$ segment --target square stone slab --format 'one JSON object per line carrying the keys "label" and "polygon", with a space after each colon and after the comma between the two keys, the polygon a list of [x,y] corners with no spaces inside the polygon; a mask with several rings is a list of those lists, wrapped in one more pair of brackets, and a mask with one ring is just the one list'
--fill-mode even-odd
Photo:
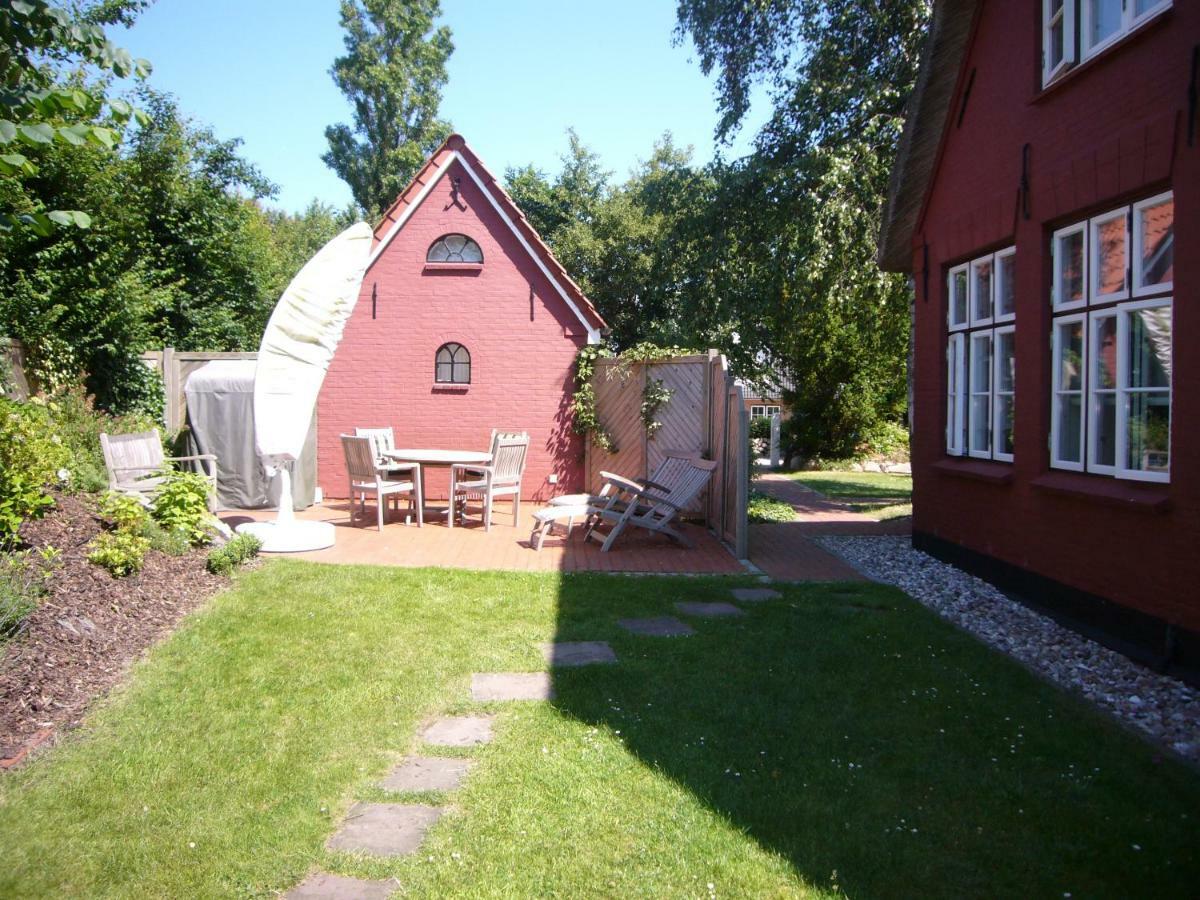
{"label": "square stone slab", "polygon": [[327,847],[332,850],[360,852],[375,856],[391,857],[408,855],[416,851],[429,828],[442,814],[442,808],[416,804],[357,803],[351,809],[341,827],[327,842]]}
{"label": "square stone slab", "polygon": [[434,791],[447,791],[456,789],[474,764],[473,760],[454,758],[420,757],[408,757],[391,771],[379,784],[385,790],[397,792]]}
{"label": "square stone slab", "polygon": [[539,700],[552,700],[553,694],[549,673],[543,672],[535,673],[485,673],[472,675],[471,687],[472,699],[479,701]]}
{"label": "square stone slab", "polygon": [[614,652],[607,642],[599,641],[579,641],[577,642],[566,642],[544,643],[539,645],[545,659],[551,666],[571,667],[603,663],[614,663],[618,661]]}
{"label": "square stone slab", "polygon": [[421,732],[420,736],[423,741],[432,745],[462,747],[471,746],[490,742],[492,738],[492,726],[493,716],[463,716],[443,717],[434,721]]}
{"label": "square stone slab", "polygon": [[398,888],[394,880],[373,881],[354,878],[327,873],[314,873],[284,895],[284,900],[385,900]]}
{"label": "square stone slab", "polygon": [[761,602],[781,597],[781,592],[768,588],[738,588],[731,591],[735,599],[744,602]]}
{"label": "square stone slab", "polygon": [[696,633],[691,626],[672,616],[663,616],[641,619],[624,619],[618,620],[619,626],[635,635],[662,637],[687,636]]}
{"label": "square stone slab", "polygon": [[706,602],[686,601],[674,603],[675,609],[682,614],[705,618],[726,617],[740,616],[745,614],[744,610],[730,603],[724,602]]}

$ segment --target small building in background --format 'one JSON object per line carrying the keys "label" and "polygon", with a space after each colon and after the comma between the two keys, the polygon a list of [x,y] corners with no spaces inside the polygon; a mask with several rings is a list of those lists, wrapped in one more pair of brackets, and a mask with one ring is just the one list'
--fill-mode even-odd
{"label": "small building in background", "polygon": [[[346,497],[347,485],[340,435],[360,427],[393,427],[397,447],[487,450],[492,429],[528,432],[531,439],[523,487],[526,499],[538,499],[583,488],[583,442],[571,429],[575,355],[582,346],[599,341],[607,325],[509,197],[460,135],[452,135],[430,158],[375,229],[375,260],[365,273],[361,293],[325,379],[318,402],[318,481],[326,496]],[[433,469],[427,482],[431,496],[446,496],[447,473]]]}
{"label": "small building in background", "polygon": [[1134,656],[1191,677],[1200,672],[1200,224],[1200,138],[1195,97],[1200,4],[1189,0],[1059,0],[1032,3],[938,1],[903,135],[882,228],[880,262],[884,270],[911,273],[915,290],[913,401],[914,546],[991,579],[1070,624]]}

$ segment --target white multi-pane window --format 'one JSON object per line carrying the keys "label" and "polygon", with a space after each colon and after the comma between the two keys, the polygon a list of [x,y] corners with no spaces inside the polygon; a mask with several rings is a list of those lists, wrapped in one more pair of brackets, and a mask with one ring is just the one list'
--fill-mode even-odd
{"label": "white multi-pane window", "polygon": [[1078,61],[1086,60],[1105,49],[1171,6],[1173,0],[1042,0],[1042,56],[1043,84],[1047,84]]}
{"label": "white multi-pane window", "polygon": [[1015,249],[1011,247],[953,267],[948,274],[946,442],[947,454],[1008,461],[1013,460],[1013,429],[1015,358]]}
{"label": "white multi-pane window", "polygon": [[771,405],[751,405],[750,417],[753,419],[762,418],[770,418],[776,415],[780,414],[780,407]]}
{"label": "white multi-pane window", "polygon": [[1167,192],[1056,231],[1050,244],[1053,258],[1052,308],[1051,463],[1054,467],[1138,480],[1169,481],[1172,350],[1173,195]]}

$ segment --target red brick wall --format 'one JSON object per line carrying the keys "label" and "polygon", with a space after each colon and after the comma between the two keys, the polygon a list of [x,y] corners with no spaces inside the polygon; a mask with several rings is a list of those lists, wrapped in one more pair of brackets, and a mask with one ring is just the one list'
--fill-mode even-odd
{"label": "red brick wall", "polygon": [[[914,528],[1186,627],[1200,630],[1200,269],[1200,146],[1187,146],[1187,92],[1193,46],[1200,34],[1200,4],[1177,0],[1172,10],[1043,92],[1040,85],[1040,3],[992,2],[984,3],[949,122],[939,166],[914,245],[916,303],[914,483]],[[1050,235],[1053,229],[1167,189],[1175,192],[1174,358],[1170,485],[1141,485],[1095,475],[1061,473],[1078,494],[1066,495],[1046,489],[1049,468],[1050,387]],[[1012,473],[1008,484],[971,479],[944,450],[946,367],[947,268],[1015,242],[1017,286],[1015,463],[982,463],[984,471]],[[1030,216],[1023,216],[1018,195],[1024,144],[1029,144]],[[1166,500],[1166,511],[1100,497],[1115,486],[1132,499]],[[956,125],[966,78],[972,68],[976,74],[960,126]]]}
{"label": "red brick wall", "polygon": [[[586,342],[586,330],[458,162],[454,163],[366,274],[362,291],[323,385],[318,404],[318,482],[327,496],[346,497],[347,484],[339,435],[360,426],[393,426],[398,446],[486,450],[492,428],[528,431],[532,439],[522,495],[536,500],[582,488],[582,441],[571,432],[569,411],[574,355]],[[481,246],[485,263],[474,272],[426,268],[426,249],[439,237],[450,232],[467,234]],[[448,340],[463,344],[471,352],[472,378],[470,386],[434,384],[434,355]],[[431,469],[426,480],[431,497],[446,496],[446,469]],[[451,196],[453,178],[462,177],[457,204]],[[558,485],[547,482],[550,474],[558,475]]]}

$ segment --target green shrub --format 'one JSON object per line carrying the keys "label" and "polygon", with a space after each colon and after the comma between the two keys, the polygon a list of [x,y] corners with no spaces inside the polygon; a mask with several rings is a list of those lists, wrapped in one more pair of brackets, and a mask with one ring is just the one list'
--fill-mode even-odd
{"label": "green shrub", "polygon": [[39,516],[54,503],[46,488],[58,480],[69,459],[69,453],[56,431],[45,403],[38,400],[23,403],[0,398],[0,546],[14,544],[19,526],[25,519]]}
{"label": "green shrub", "polygon": [[191,545],[188,534],[182,530],[164,528],[149,518],[142,526],[140,533],[149,543],[150,548],[171,556],[182,556],[189,552]]}
{"label": "green shrub", "polygon": [[184,534],[191,545],[198,546],[209,542],[211,517],[208,511],[208,499],[210,484],[204,476],[191,472],[171,472],[154,497],[152,515],[155,521],[166,530]]}
{"label": "green shrub", "polygon": [[901,423],[885,420],[881,420],[868,430],[864,439],[858,449],[859,455],[865,458],[879,458],[899,460],[907,460],[909,456],[909,435],[907,427]]}
{"label": "green shrub", "polygon": [[108,492],[102,499],[100,507],[101,516],[120,530],[135,532],[140,532],[150,520],[149,512],[136,496],[114,492]]}
{"label": "green shrub", "polygon": [[150,546],[150,542],[139,534],[123,530],[101,532],[89,545],[88,561],[107,569],[114,577],[122,577],[141,571],[145,555]]}
{"label": "green shrub", "polygon": [[262,544],[260,540],[252,535],[239,534],[222,547],[215,548],[208,554],[206,565],[209,572],[220,575],[228,575],[236,568],[256,556],[261,548]]}
{"label": "green shrub", "polygon": [[27,550],[0,554],[0,637],[7,637],[16,631],[24,620],[37,606],[42,596],[46,593],[48,582],[60,553],[51,546],[37,552]]}
{"label": "green shrub", "polygon": [[795,512],[792,506],[786,502],[775,499],[759,491],[750,491],[748,505],[748,521],[753,522],[792,522],[795,518]]}

